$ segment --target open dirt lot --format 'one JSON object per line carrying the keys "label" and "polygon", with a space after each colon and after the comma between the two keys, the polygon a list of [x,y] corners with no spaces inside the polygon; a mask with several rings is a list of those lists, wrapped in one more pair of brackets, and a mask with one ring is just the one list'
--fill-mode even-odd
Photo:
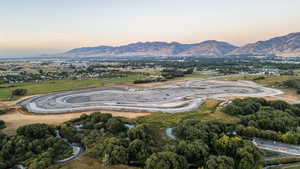
{"label": "open dirt lot", "polygon": [[[35,114],[23,112],[22,110],[18,109],[14,109],[5,114],[0,116],[0,119],[5,121],[7,128],[3,129],[2,131],[7,134],[11,135],[15,134],[17,128],[21,126],[35,123],[39,123],[54,124],[54,125],[63,123],[63,122],[79,117],[83,114],[90,114],[96,111],[90,111],[74,113],[58,114]],[[100,111],[103,113],[109,113],[113,115],[114,116],[119,117],[130,118],[128,119],[136,118],[148,115],[151,113],[139,113],[125,112],[105,111]]]}

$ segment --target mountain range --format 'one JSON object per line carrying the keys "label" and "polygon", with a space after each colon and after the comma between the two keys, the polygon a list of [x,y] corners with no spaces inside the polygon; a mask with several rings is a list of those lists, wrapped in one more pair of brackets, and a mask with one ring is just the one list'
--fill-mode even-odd
{"label": "mountain range", "polygon": [[264,41],[259,41],[255,43],[251,43],[241,47],[235,46],[229,43],[220,41],[212,40],[205,41],[200,43],[188,44],[183,44],[175,42],[170,43],[164,42],[140,42],[116,47],[110,46],[87,47],[77,48],[73,49],[62,54],[62,56],[128,56],[195,56],[218,57],[247,55],[251,56],[272,55],[287,57],[295,57],[300,56],[300,32],[296,33],[292,33],[285,36],[277,37]]}

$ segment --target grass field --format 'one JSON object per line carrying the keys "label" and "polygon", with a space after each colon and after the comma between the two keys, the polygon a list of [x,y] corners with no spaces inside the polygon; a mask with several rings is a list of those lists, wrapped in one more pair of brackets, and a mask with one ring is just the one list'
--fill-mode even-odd
{"label": "grass field", "polygon": [[291,79],[294,79],[298,77],[288,76],[264,76],[265,78],[261,80],[257,80],[255,79],[262,76],[260,75],[247,75],[245,76],[242,75],[238,76],[229,76],[217,78],[220,80],[244,80],[253,81],[257,83],[266,85],[270,86],[275,85],[278,83]]}
{"label": "grass field", "polygon": [[207,100],[198,110],[189,112],[173,114],[159,113],[154,113],[149,116],[141,117],[135,120],[134,121],[138,123],[145,123],[157,128],[163,128],[172,126],[178,123],[183,120],[191,119],[196,120],[205,120],[209,121],[210,120],[228,122],[237,122],[239,119],[235,117],[226,114],[220,111],[220,108],[218,107],[221,102],[216,100]]}
{"label": "grass field", "polygon": [[[73,90],[85,88],[90,88],[103,86],[116,85],[126,85],[126,83],[135,81],[135,80],[144,78],[146,76],[144,75],[130,75],[126,77],[116,78],[106,78],[98,80],[94,79],[74,80],[59,80],[45,81],[37,83],[30,82],[30,83],[8,84],[6,84],[0,85],[0,101],[6,101],[15,100],[19,98],[20,97],[12,97],[11,92],[15,89],[20,88],[27,89],[28,91],[27,95],[45,94],[47,93],[59,91],[69,90]],[[177,78],[169,81],[183,80],[186,78],[201,78],[212,77],[208,75],[202,75],[197,73],[193,73],[195,74],[188,75],[185,77]],[[156,72],[151,72],[151,74],[154,74],[158,72]],[[151,70],[145,70],[147,71],[145,72],[149,71]],[[137,70],[140,71],[142,70]]]}
{"label": "grass field", "polygon": [[261,150],[262,153],[264,157],[277,157],[281,155],[280,153],[274,152],[263,150]]}
{"label": "grass field", "polygon": [[300,76],[300,69],[296,69],[295,71],[294,69],[294,75],[299,76]]}
{"label": "grass field", "polygon": [[194,73],[185,75],[185,77],[200,78],[207,78],[217,76],[214,74],[204,74],[200,72],[192,72]]}
{"label": "grass field", "polygon": [[300,169],[300,158],[295,156],[290,156],[292,157],[288,157],[277,159],[276,159],[269,161],[265,162],[265,165],[279,165],[280,163],[280,166],[276,168],[281,169]]}
{"label": "grass field", "polygon": [[297,167],[285,167],[281,169],[300,169],[300,166],[295,166]]}
{"label": "grass field", "polygon": [[98,87],[106,85],[118,85],[122,84],[126,82],[131,82],[139,78],[143,75],[131,75],[131,76],[119,78],[110,78],[98,80],[93,79],[77,80],[60,80],[46,81],[38,83],[30,83],[10,84],[0,85],[0,94],[0,101],[14,100],[18,98],[16,97],[12,98],[11,91],[18,88],[23,88],[28,90],[28,94],[26,95],[32,95],[41,94],[58,91],[69,90],[73,90],[77,89],[86,88]]}

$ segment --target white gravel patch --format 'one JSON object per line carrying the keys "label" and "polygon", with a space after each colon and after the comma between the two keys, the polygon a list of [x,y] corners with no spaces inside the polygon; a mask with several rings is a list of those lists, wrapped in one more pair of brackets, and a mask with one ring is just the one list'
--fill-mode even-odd
{"label": "white gravel patch", "polygon": [[198,79],[200,80],[195,80],[151,87],[146,87],[142,89],[138,89],[125,86],[108,87],[104,87],[71,91],[59,92],[33,97],[18,104],[23,105],[29,112],[36,113],[61,113],[102,109],[107,110],[123,111],[146,112],[178,113],[182,112],[191,111],[199,108],[205,99],[213,99],[222,100],[227,97],[238,96],[257,97],[274,96],[282,94],[283,92],[279,90],[265,87],[249,81],[225,81],[210,79]]}

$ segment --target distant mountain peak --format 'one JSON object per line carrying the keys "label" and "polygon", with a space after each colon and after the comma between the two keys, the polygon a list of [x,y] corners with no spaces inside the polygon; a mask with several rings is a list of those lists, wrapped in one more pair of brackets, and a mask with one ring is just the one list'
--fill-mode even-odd
{"label": "distant mountain peak", "polygon": [[109,46],[87,47],[73,49],[63,54],[63,55],[68,56],[204,56],[219,57],[237,48],[237,47],[225,42],[221,42],[214,40],[205,41],[200,43],[190,44],[183,44],[176,42],[161,42],[157,41],[153,42],[138,42],[120,46],[115,47]]}
{"label": "distant mountain peak", "polygon": [[205,41],[201,42],[203,43],[221,43],[221,41],[213,40],[207,40]]}
{"label": "distant mountain peak", "polygon": [[294,32],[296,33],[291,33],[287,35],[283,36],[276,37],[265,41],[259,41],[255,43],[251,43],[241,47],[229,53],[229,55],[273,55],[287,57],[293,56],[294,57],[300,56],[300,32]]}
{"label": "distant mountain peak", "polygon": [[138,42],[120,46],[109,46],[87,47],[73,49],[61,55],[64,56],[112,56],[110,57],[117,56],[198,56],[219,57],[241,55],[251,56],[252,55],[268,55],[287,56],[285,57],[294,56],[300,56],[300,32],[296,32],[283,36],[275,37],[265,41],[258,41],[254,43],[250,43],[242,47],[238,47],[226,42],[214,40],[209,40],[198,43],[188,44],[184,44],[177,42],[162,42],[158,41],[150,42]]}

